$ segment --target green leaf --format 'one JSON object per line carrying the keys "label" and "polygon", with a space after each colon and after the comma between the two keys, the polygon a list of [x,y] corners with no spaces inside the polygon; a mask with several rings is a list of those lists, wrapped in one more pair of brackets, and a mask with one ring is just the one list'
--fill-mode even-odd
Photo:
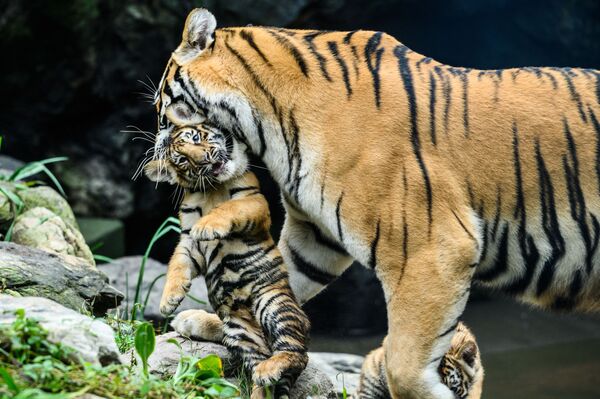
{"label": "green leaf", "polygon": [[95,254],[94,253],[93,258],[97,261],[106,263],[110,263],[114,261],[114,259],[103,255]]}
{"label": "green leaf", "polygon": [[148,359],[154,350],[155,346],[155,335],[153,327],[150,323],[145,322],[139,325],[136,331],[134,342],[134,344],[136,351],[140,357],[142,362],[144,376],[148,377]]}
{"label": "green leaf", "polygon": [[217,376],[224,377],[222,361],[217,355],[208,355],[198,361],[197,366],[199,370],[208,371],[213,371]]}
{"label": "green leaf", "polygon": [[138,309],[135,305],[140,303],[141,288],[145,271],[145,267],[151,251],[154,245],[158,240],[171,231],[181,234],[181,230],[179,227],[179,220],[173,217],[168,217],[159,227],[152,238],[144,254],[139,270],[134,299],[131,317],[132,319],[136,319],[138,315]]}
{"label": "green leaf", "polygon": [[193,301],[200,304],[205,305],[207,304],[207,302],[197,298],[188,293],[186,296]]}
{"label": "green leaf", "polygon": [[20,389],[19,389],[11,375],[9,374],[7,370],[1,367],[0,368],[0,376],[4,381],[9,390],[16,394],[19,393]]}
{"label": "green leaf", "polygon": [[43,160],[32,162],[25,165],[15,170],[10,176],[8,180],[11,181],[18,181],[23,180],[42,172],[52,181],[62,196],[66,196],[62,187],[55,176],[45,165],[53,163],[60,162],[64,161],[68,159],[67,157],[54,157]]}
{"label": "green leaf", "polygon": [[172,338],[171,338],[166,341],[168,343],[174,344],[180,351],[181,352],[183,350],[181,345],[176,339]]}

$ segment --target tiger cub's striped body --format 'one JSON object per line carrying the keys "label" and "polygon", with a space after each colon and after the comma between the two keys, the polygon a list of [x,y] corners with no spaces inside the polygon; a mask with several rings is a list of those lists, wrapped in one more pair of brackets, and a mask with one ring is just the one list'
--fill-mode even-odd
{"label": "tiger cub's striped body", "polygon": [[[442,358],[438,371],[444,384],[460,399],[477,399],[481,397],[484,373],[476,340],[472,333],[461,321],[456,328],[456,332],[452,339],[450,349]],[[368,354],[362,367],[359,387],[356,394],[357,399],[391,399],[385,369],[385,358],[384,345]]]}
{"label": "tiger cub's striped body", "polygon": [[[276,397],[286,397],[296,379],[308,363],[307,346],[309,321],[296,302],[288,283],[286,270],[281,257],[269,233],[270,219],[268,204],[260,192],[257,179],[250,171],[242,176],[206,192],[187,192],[179,209],[182,232],[180,242],[170,262],[161,308],[162,313],[171,313],[178,304],[189,287],[191,279],[198,275],[205,276],[210,303],[218,316],[195,310],[180,313],[172,322],[177,332],[204,339],[222,341],[236,357],[241,358],[246,369],[251,372],[256,386],[276,384]],[[261,397],[262,392],[256,389],[252,397]]]}

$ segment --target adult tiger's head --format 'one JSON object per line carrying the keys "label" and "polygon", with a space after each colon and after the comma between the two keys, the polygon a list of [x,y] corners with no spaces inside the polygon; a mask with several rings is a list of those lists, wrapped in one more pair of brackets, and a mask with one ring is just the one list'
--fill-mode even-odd
{"label": "adult tiger's head", "polygon": [[233,147],[230,135],[206,123],[193,126],[185,126],[171,129],[164,151],[164,157],[150,161],[144,168],[145,174],[152,180],[158,182],[168,182],[172,184],[177,184],[185,188],[194,190],[203,189],[207,184],[226,181],[232,178],[237,173],[235,163],[228,161]]}
{"label": "adult tiger's head", "polygon": [[158,129],[154,149],[154,161],[158,161],[155,165],[168,161],[173,163],[172,154],[177,153],[181,156],[179,164],[196,165],[193,159],[183,162],[190,154],[174,150],[173,131],[182,126],[217,126],[231,139],[229,151],[222,153],[223,171],[217,178],[221,181],[242,174],[248,167],[247,144],[241,132],[255,128],[253,112],[244,95],[243,85],[239,84],[241,72],[232,66],[231,53],[222,49],[227,46],[227,35],[219,31],[215,33],[216,21],[213,15],[205,9],[196,9],[189,14],[184,27],[181,43],[173,53],[161,80],[155,99],[158,115]]}

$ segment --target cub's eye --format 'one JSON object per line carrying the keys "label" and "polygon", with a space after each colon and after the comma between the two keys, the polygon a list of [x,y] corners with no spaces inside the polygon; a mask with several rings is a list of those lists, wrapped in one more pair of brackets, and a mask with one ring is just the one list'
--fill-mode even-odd
{"label": "cub's eye", "polygon": [[185,132],[184,134],[184,138],[186,139],[190,139],[192,135],[192,133],[188,131],[189,132]]}
{"label": "cub's eye", "polygon": [[193,143],[198,143],[200,139],[199,135],[197,133],[195,134],[194,135],[192,139],[195,142]]}

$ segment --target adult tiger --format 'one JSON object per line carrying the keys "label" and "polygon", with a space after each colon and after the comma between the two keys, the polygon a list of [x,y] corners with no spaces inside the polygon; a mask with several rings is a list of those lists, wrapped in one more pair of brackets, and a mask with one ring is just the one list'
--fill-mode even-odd
{"label": "adult tiger", "polygon": [[287,214],[279,247],[290,269],[290,282],[300,302],[308,299],[341,274],[354,259],[373,269],[381,280],[387,303],[389,331],[385,346],[388,383],[393,397],[453,398],[452,392],[441,382],[437,370],[465,306],[472,280],[543,307],[559,309],[599,310],[600,283],[597,250],[600,233],[600,105],[600,71],[577,69],[539,68],[481,71],[447,66],[413,52],[386,33],[362,31],[344,32],[307,31],[257,27],[218,29],[213,14],[199,8],[188,15],[181,43],[169,61],[156,98],[160,120],[155,149],[157,159],[163,158],[172,126],[199,123],[205,118],[232,133],[234,150],[220,178],[238,175],[248,166],[243,147],[261,157],[282,191]]}

